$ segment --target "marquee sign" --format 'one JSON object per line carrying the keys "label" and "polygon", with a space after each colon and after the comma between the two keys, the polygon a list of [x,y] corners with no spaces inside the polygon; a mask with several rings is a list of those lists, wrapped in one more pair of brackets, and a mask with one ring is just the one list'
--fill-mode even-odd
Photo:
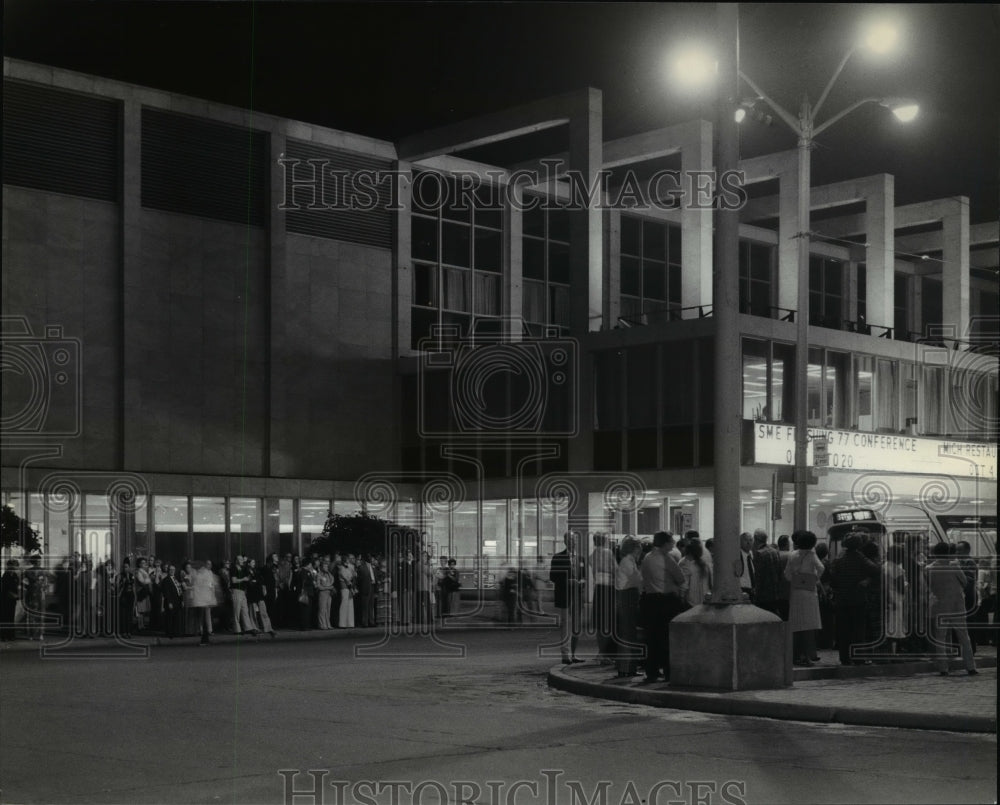
{"label": "marquee sign", "polygon": [[[965,477],[978,477],[995,481],[997,477],[997,445],[991,444],[920,438],[902,434],[885,434],[811,428],[806,465],[814,466],[814,443],[821,438],[826,442],[828,455],[827,466],[834,470],[888,471],[912,474],[940,474]],[[795,426],[753,422],[753,463],[787,466],[794,466]]]}

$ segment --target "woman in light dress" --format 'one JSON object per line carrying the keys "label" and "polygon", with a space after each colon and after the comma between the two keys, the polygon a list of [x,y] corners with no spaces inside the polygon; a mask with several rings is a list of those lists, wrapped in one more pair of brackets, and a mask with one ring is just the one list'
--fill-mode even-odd
{"label": "woman in light dress", "polygon": [[356,574],[352,556],[344,556],[337,570],[340,596],[340,604],[338,616],[338,627],[343,628],[353,628],[355,624],[353,599],[355,591],[355,582]]}
{"label": "woman in light dress", "polygon": [[815,633],[822,628],[817,589],[824,567],[814,550],[817,540],[816,535],[810,531],[797,531],[791,536],[795,547],[783,572],[791,587],[789,606],[789,627],[793,633],[793,660],[796,665],[811,666],[816,649]]}
{"label": "woman in light dress", "polygon": [[320,566],[316,577],[315,586],[317,594],[317,621],[319,630],[327,630],[333,628],[331,624],[331,610],[332,600],[335,584],[335,577],[331,571],[329,558],[324,557],[320,562]]}

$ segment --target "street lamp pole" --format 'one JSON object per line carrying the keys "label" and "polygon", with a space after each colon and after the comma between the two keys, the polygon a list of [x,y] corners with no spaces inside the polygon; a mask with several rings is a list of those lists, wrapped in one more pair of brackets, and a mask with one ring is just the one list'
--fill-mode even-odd
{"label": "street lamp pole", "polygon": [[[811,162],[810,155],[815,136],[867,103],[877,103],[888,107],[903,121],[911,120],[916,113],[916,105],[906,101],[875,98],[866,98],[856,102],[817,126],[816,117],[830,91],[854,52],[853,48],[847,52],[829,81],[815,107],[811,106],[807,98],[803,98],[797,118],[778,104],[758,87],[744,72],[740,71],[740,76],[777,114],[797,135],[798,175],[798,219],[800,230],[795,235],[798,239],[798,274],[796,324],[795,381],[795,398],[794,505],[793,526],[796,531],[808,528],[808,503],[807,492],[809,475],[807,456],[809,439],[808,428],[809,266],[811,194]],[[911,111],[910,115],[900,114],[904,109]]]}

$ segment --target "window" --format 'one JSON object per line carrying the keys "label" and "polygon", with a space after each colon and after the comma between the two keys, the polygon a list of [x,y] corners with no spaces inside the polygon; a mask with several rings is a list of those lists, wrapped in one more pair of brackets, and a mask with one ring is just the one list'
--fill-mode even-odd
{"label": "window", "polygon": [[418,350],[420,340],[431,335],[434,325],[454,325],[461,336],[467,335],[478,319],[500,317],[502,313],[502,291],[503,249],[501,195],[488,185],[468,186],[468,174],[457,178],[428,171],[414,172],[411,218],[411,254],[413,258],[411,328],[411,347]]}
{"label": "window", "polygon": [[200,562],[206,559],[216,563],[226,557],[226,534],[225,499],[221,497],[194,497],[192,501],[193,509],[192,519],[194,539],[194,552],[193,559]]}
{"label": "window", "polygon": [[672,313],[681,310],[681,231],[679,226],[622,214],[621,221],[620,274],[620,308],[622,318],[650,323],[670,320]]}
{"label": "window", "polygon": [[764,317],[772,317],[772,297],[771,293],[773,270],[773,247],[765,244],[741,240],[739,247],[739,308],[741,313]]}
{"label": "window", "polygon": [[894,278],[894,320],[893,324],[894,332],[894,338],[898,340],[910,340],[911,323],[910,308],[910,278],[907,274],[895,273]]}
{"label": "window", "polygon": [[885,432],[897,432],[899,428],[899,367],[898,362],[884,359],[878,359],[876,365],[875,389],[876,399],[876,419],[875,426],[877,430]]}
{"label": "window", "polygon": [[865,263],[859,263],[856,268],[856,284],[857,326],[859,332],[868,333],[867,322],[867,272]]}
{"label": "window", "polygon": [[189,499],[185,496],[162,496],[156,495],[155,500],[154,518],[155,530],[155,556],[171,563],[178,564],[189,555],[188,548],[189,516]]}
{"label": "window", "polygon": [[809,273],[809,294],[810,298],[809,319],[810,324],[835,329],[841,329],[844,321],[844,263],[839,260],[811,255]]}
{"label": "window", "polygon": [[559,326],[563,334],[568,333],[570,325],[569,296],[570,276],[569,247],[569,211],[562,209],[549,209],[543,203],[524,211],[522,222],[522,314],[526,322],[535,324]]}

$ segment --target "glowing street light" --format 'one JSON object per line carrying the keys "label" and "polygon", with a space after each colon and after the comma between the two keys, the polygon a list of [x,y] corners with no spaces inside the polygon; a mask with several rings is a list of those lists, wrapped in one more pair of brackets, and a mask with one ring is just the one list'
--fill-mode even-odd
{"label": "glowing street light", "polygon": [[671,64],[672,79],[676,84],[691,89],[701,89],[713,83],[718,71],[718,63],[708,49],[700,45],[688,45],[679,51]]}

